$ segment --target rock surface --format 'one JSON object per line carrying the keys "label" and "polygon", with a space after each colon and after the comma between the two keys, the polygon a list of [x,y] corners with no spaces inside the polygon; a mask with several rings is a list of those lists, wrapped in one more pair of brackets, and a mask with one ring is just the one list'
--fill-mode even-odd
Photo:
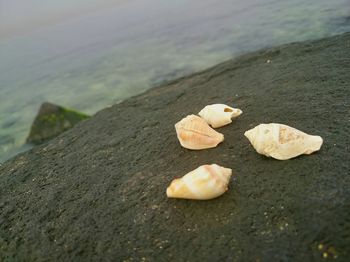
{"label": "rock surface", "polygon": [[79,112],[56,105],[51,103],[45,102],[41,106],[37,115],[33,123],[28,137],[26,141],[28,143],[36,144],[40,144],[49,140],[57,136],[67,130],[71,128],[79,122],[88,118],[89,116]]}
{"label": "rock surface", "polygon": [[[0,168],[0,261],[242,261],[318,261],[324,258],[346,261],[350,254],[350,110],[350,33],[317,41],[286,45],[245,55],[207,70],[153,89],[102,111],[46,144],[39,146],[4,163]],[[303,156],[287,161],[274,160],[257,154],[244,136],[244,132],[260,123],[279,122],[324,137],[322,150],[310,156]],[[188,114],[198,113],[206,104],[223,103],[243,109],[244,114],[233,123],[217,130],[225,135],[225,141],[216,148],[200,151],[191,151],[180,147],[173,125]],[[165,190],[172,180],[183,175],[201,165],[214,163],[233,169],[234,178],[230,182],[228,191],[221,197],[208,201],[179,200],[166,198]]]}

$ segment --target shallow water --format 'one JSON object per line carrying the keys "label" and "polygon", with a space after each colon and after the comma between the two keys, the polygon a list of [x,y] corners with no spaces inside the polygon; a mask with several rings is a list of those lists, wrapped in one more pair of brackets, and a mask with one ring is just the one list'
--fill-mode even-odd
{"label": "shallow water", "polygon": [[189,1],[181,0],[173,1],[151,0],[146,1],[134,0],[115,4],[110,0],[108,5],[93,9],[81,8],[81,13],[68,16],[26,31],[0,35],[0,162],[31,146],[23,145],[32,121],[41,103],[48,101],[92,114],[105,107],[142,92],[164,80],[168,80],[209,67],[243,53],[265,47],[291,42],[324,37],[350,31],[350,0],[309,0],[267,1],[251,0],[193,0]]}

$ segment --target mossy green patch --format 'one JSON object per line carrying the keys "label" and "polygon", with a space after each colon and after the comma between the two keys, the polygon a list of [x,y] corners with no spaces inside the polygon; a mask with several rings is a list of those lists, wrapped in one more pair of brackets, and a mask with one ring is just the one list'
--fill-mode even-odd
{"label": "mossy green patch", "polygon": [[83,113],[70,109],[48,103],[44,103],[41,107],[38,114],[33,123],[30,133],[27,139],[27,143],[39,144],[53,138],[77,124],[77,123],[90,117]]}

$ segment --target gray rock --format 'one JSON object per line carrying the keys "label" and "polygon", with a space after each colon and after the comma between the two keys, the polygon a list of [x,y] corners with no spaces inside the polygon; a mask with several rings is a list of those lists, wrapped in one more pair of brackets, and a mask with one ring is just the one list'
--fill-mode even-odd
{"label": "gray rock", "polygon": [[[51,141],[4,163],[0,168],[0,261],[264,261],[319,261],[325,257],[345,261],[350,255],[350,169],[349,165],[350,123],[349,107],[350,87],[350,33],[318,41],[291,44],[245,55],[207,70],[154,89],[102,111]],[[321,151],[309,156],[303,156],[287,161],[278,161],[257,154],[242,133],[250,128],[264,122],[278,122],[290,125],[308,133],[322,136],[325,140]],[[174,124],[186,115],[199,112],[205,105],[218,102],[232,105],[243,110],[243,115],[231,124],[217,130],[225,135],[225,141],[216,148],[202,151],[192,151],[182,148],[176,138]],[[170,181],[205,163],[216,163],[233,169],[234,176],[229,185],[229,190],[221,197],[208,201],[196,201],[167,199],[165,191]]]}
{"label": "gray rock", "polygon": [[71,128],[79,122],[90,117],[79,112],[69,109],[50,103],[45,102],[41,106],[37,115],[31,127],[31,129],[26,141],[33,144],[40,144],[49,140],[59,135],[65,131]]}

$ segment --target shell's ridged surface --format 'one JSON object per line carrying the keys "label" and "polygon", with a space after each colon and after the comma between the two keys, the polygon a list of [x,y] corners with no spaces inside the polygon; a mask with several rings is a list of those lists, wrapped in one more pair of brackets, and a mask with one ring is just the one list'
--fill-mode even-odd
{"label": "shell's ridged surface", "polygon": [[173,180],[170,185],[167,189],[166,193],[169,198],[181,198],[185,199],[206,200],[212,199],[217,197],[221,195],[227,191],[230,178],[232,174],[232,170],[228,168],[225,168],[215,164],[210,165],[203,165],[192,171],[187,174],[181,178]]}
{"label": "shell's ridged surface", "polygon": [[301,131],[286,125],[274,123],[268,124],[261,124],[250,130],[246,131],[244,135],[247,137],[257,152],[264,155],[280,160],[286,160],[304,154],[310,154],[320,149],[323,143],[323,139],[319,136],[309,135]]}
{"label": "shell's ridged surface", "polygon": [[213,104],[205,107],[199,112],[199,116],[200,116],[210,125],[214,128],[222,127],[223,126],[228,124],[232,122],[232,119],[237,117],[242,114],[242,110],[230,107],[224,104]]}
{"label": "shell's ridged surface", "polygon": [[178,139],[183,147],[194,150],[198,150],[216,147],[218,144],[224,140],[224,136],[213,129],[201,118],[197,116],[193,115],[189,115],[183,119],[179,122],[175,124],[175,127]]}

